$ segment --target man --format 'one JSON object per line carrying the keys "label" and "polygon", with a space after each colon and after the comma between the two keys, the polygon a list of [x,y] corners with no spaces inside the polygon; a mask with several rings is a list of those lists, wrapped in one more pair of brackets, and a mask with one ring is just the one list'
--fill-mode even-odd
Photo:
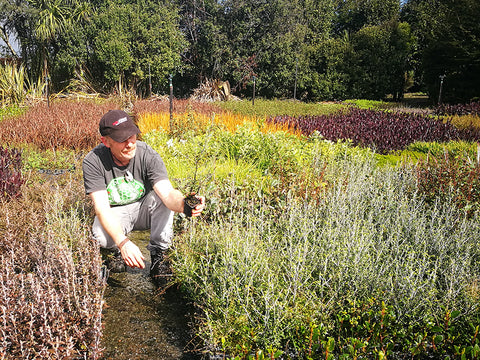
{"label": "man", "polygon": [[92,228],[93,235],[101,247],[113,250],[130,268],[145,268],[144,257],[139,249],[127,236],[133,230],[143,230],[150,229],[150,241],[147,247],[151,255],[150,275],[155,278],[160,276],[165,267],[164,262],[165,253],[171,245],[173,234],[173,212],[184,213],[188,216],[199,216],[205,206],[205,197],[197,196],[199,204],[192,208],[185,203],[185,198],[181,192],[173,188],[168,178],[167,171],[160,155],[144,142],[136,140],[140,131],[126,112],[119,110],[111,110],[102,117],[99,123],[101,143],[87,154],[83,162],[83,173],[85,189],[92,201],[96,215]]}

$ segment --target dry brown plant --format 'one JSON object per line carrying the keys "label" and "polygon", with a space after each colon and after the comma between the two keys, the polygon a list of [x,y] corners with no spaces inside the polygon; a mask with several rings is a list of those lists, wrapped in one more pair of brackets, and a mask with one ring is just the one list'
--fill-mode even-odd
{"label": "dry brown plant", "polygon": [[98,123],[100,119],[108,110],[120,108],[118,104],[112,100],[99,102],[93,101],[62,99],[51,103],[49,107],[46,103],[39,103],[31,106],[22,116],[7,118],[0,122],[0,143],[12,146],[20,146],[24,144],[34,145],[43,150],[49,149],[56,150],[61,148],[80,150],[93,148],[98,142],[99,137],[98,128]]}
{"label": "dry brown plant", "polygon": [[52,180],[35,186],[24,187],[22,197],[14,201],[0,202],[0,359],[97,359],[101,356],[100,340],[102,332],[101,325],[101,316],[104,281],[101,277],[101,262],[97,246],[89,237],[84,217],[88,211],[83,208],[83,191],[78,192],[80,184],[76,181],[70,181],[68,186],[60,187]]}

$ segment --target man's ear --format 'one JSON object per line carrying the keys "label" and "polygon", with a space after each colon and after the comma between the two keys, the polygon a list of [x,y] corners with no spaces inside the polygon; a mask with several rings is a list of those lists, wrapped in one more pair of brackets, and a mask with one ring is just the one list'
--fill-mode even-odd
{"label": "man's ear", "polygon": [[108,148],[110,148],[110,143],[108,137],[102,136],[101,137],[101,142]]}

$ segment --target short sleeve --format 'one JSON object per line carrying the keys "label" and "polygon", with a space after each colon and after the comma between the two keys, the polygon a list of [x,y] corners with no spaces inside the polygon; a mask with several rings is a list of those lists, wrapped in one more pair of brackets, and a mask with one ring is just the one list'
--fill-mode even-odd
{"label": "short sleeve", "polygon": [[103,170],[102,172],[102,166],[100,159],[91,151],[84,159],[82,165],[84,185],[86,194],[101,190],[106,190],[107,186],[105,180],[105,175]]}

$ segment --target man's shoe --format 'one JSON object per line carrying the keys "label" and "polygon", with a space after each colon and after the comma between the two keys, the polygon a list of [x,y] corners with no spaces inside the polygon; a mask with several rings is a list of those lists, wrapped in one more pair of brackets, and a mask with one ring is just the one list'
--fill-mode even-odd
{"label": "man's shoe", "polygon": [[119,249],[102,249],[102,258],[104,259],[104,263],[109,272],[115,273],[119,273],[127,271],[126,270],[126,266]]}
{"label": "man's shoe", "polygon": [[150,275],[155,283],[158,287],[166,285],[173,275],[171,271],[170,267],[168,263],[168,258],[166,255],[166,250],[155,249],[151,251],[151,258]]}

